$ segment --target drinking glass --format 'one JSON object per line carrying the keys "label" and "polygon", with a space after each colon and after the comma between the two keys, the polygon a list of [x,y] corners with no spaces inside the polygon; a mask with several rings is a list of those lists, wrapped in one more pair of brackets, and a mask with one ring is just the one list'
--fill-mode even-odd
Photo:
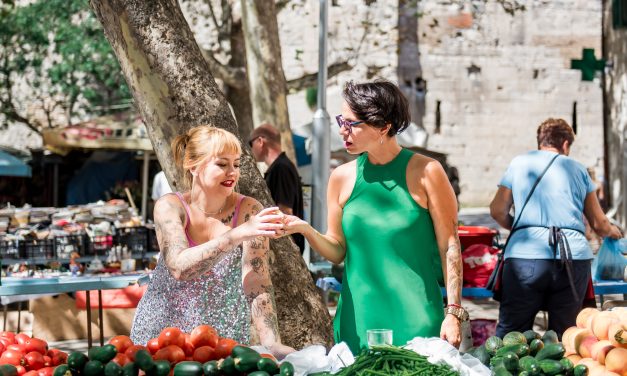
{"label": "drinking glass", "polygon": [[393,330],[389,329],[368,329],[367,332],[367,342],[369,347],[378,346],[382,346],[386,345],[391,346],[393,342]]}

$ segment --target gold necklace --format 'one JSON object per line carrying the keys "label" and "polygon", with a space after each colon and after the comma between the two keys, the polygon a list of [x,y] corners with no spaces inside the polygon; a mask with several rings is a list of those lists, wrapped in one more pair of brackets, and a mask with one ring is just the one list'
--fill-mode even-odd
{"label": "gold necklace", "polygon": [[221,214],[223,210],[226,206],[229,200],[230,196],[225,200],[225,202],[221,208],[216,212],[208,212],[204,210],[199,206],[196,203],[192,202],[191,203],[194,207],[201,211],[201,212],[207,216],[215,215],[217,214]]}

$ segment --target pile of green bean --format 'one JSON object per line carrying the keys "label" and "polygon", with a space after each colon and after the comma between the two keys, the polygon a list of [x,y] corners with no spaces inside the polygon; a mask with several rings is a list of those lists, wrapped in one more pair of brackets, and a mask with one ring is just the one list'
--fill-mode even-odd
{"label": "pile of green bean", "polygon": [[374,347],[361,353],[353,364],[340,370],[335,376],[456,376],[460,374],[447,365],[438,365],[429,363],[426,357],[407,349],[389,346],[383,346],[379,347]]}

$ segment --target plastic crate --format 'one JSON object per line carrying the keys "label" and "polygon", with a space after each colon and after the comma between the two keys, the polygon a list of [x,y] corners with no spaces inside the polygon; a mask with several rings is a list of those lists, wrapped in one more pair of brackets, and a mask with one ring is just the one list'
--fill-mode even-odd
{"label": "plastic crate", "polygon": [[102,256],[106,254],[106,252],[112,248],[114,241],[114,237],[111,235],[97,235],[92,237],[88,237],[85,255],[98,255]]}
{"label": "plastic crate", "polygon": [[20,259],[21,257],[20,249],[20,245],[18,241],[14,240],[9,240],[0,238],[0,258],[5,259]]}
{"label": "plastic crate", "polygon": [[56,258],[55,249],[55,238],[48,238],[46,239],[29,239],[20,241],[20,246],[22,250],[22,257],[26,259],[37,259],[41,258],[48,259],[52,259]]}
{"label": "plastic crate", "polygon": [[134,256],[141,256],[143,257],[149,248],[149,230],[143,226],[139,226],[137,227],[125,227],[117,229],[115,243],[127,247],[129,251],[133,253]]}
{"label": "plastic crate", "polygon": [[81,256],[85,256],[87,252],[88,243],[86,234],[75,234],[73,235],[55,236],[55,242],[56,256],[57,258],[66,259],[70,258],[70,257],[73,252],[77,252]]}
{"label": "plastic crate", "polygon": [[459,226],[458,231],[460,242],[463,250],[474,244],[484,244],[489,246],[493,246],[494,237],[497,236],[498,232],[497,230],[486,227],[480,226]]}

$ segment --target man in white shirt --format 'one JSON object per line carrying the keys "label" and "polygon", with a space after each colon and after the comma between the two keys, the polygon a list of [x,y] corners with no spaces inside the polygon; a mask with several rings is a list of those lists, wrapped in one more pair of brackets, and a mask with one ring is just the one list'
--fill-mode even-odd
{"label": "man in white shirt", "polygon": [[160,172],[156,174],[153,181],[152,190],[152,198],[155,202],[162,196],[168,193],[173,192],[166,178],[164,171],[160,171]]}

